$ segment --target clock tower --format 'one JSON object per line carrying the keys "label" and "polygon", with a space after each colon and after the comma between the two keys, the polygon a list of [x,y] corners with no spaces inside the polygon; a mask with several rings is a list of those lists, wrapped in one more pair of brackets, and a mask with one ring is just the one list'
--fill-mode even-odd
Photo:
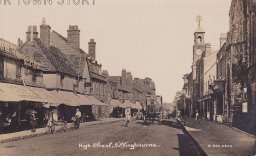
{"label": "clock tower", "polygon": [[199,59],[201,59],[201,57],[203,53],[205,50],[205,44],[204,39],[205,33],[201,26],[202,18],[201,16],[197,16],[196,19],[197,23],[198,23],[196,31],[194,33],[194,37],[193,54],[193,61],[192,70],[193,76],[193,80],[196,80],[196,64]]}

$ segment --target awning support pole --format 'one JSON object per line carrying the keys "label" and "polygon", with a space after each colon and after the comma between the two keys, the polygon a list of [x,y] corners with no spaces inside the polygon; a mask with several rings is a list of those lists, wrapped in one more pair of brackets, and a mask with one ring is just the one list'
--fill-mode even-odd
{"label": "awning support pole", "polygon": [[18,103],[18,107],[19,111],[18,116],[19,114],[18,118],[19,126],[22,124],[20,124],[21,116],[21,105],[19,101]]}

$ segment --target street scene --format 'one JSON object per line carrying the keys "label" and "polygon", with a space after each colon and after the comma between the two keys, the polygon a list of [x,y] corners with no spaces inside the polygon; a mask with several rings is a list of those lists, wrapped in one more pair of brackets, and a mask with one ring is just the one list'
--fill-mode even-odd
{"label": "street scene", "polygon": [[38,1],[28,2],[21,6],[11,2],[0,2],[0,17],[5,23],[0,26],[0,156],[78,156],[82,155],[101,156],[211,156],[256,156],[256,50],[256,0],[219,0],[213,1],[197,0],[193,1],[185,0],[160,0],[157,4],[152,0],[143,0],[139,2],[132,0],[117,1],[113,0],[95,0],[92,2],[80,1],[89,5],[76,5],[79,1],[73,1],[74,5],[51,6],[51,1],[45,1],[43,8]]}
{"label": "street scene", "polygon": [[[197,145],[187,136],[183,132],[178,125],[168,126],[155,124],[151,125],[144,125],[142,121],[132,122],[127,129],[123,120],[111,123],[106,123],[98,125],[81,126],[81,129],[64,133],[55,134],[55,136],[50,135],[46,135],[23,140],[2,144],[0,148],[3,155],[31,155],[35,156],[56,155],[100,155],[104,156],[115,155],[134,155],[138,156],[143,155],[161,155],[165,156],[174,155],[200,155]],[[135,143],[139,146],[142,146],[148,144],[153,144],[157,146],[143,147],[133,147],[128,145]],[[100,146],[112,144],[110,147],[102,147]],[[93,147],[86,147],[84,146],[89,144]],[[170,139],[166,139],[167,136]],[[78,145],[81,144],[81,147]]]}

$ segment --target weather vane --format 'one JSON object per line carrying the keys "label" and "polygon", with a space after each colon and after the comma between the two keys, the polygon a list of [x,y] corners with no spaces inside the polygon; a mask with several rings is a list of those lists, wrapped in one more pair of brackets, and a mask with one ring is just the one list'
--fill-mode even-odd
{"label": "weather vane", "polygon": [[198,22],[198,26],[200,27],[202,20],[202,15],[201,17],[200,15],[196,17],[196,21]]}

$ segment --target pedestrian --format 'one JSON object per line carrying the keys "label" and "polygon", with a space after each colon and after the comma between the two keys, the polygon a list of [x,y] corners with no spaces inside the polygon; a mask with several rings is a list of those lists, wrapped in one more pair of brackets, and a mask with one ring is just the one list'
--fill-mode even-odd
{"label": "pedestrian", "polygon": [[80,113],[79,109],[77,109],[75,115],[76,119],[75,124],[75,129],[79,129],[80,125],[81,111]]}
{"label": "pedestrian", "polygon": [[11,116],[11,118],[10,127],[11,131],[16,131],[18,126],[18,117],[16,111],[14,111]]}
{"label": "pedestrian", "polygon": [[131,112],[130,107],[126,107],[125,112],[126,121],[126,125],[124,126],[128,127],[128,123],[130,122],[131,114]]}
{"label": "pedestrian", "polygon": [[163,111],[160,111],[159,118],[159,124],[161,125],[163,121],[163,115],[164,117],[163,113],[164,115]]}
{"label": "pedestrian", "polygon": [[31,112],[30,116],[29,120],[30,118],[31,132],[35,133],[33,132],[37,131],[35,130],[36,126],[36,121],[35,112],[33,112],[35,111]]}
{"label": "pedestrian", "polygon": [[197,123],[197,120],[200,125],[199,113],[198,110],[196,110],[195,119],[195,123]]}

